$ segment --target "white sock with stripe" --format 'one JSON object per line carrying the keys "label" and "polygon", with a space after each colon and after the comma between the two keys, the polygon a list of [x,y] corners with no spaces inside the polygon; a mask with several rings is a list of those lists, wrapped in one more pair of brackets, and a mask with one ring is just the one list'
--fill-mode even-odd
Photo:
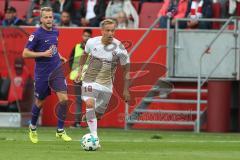
{"label": "white sock with stripe", "polygon": [[86,111],[86,117],[88,126],[90,130],[90,134],[91,132],[92,134],[97,136],[97,119],[95,114],[95,110],[92,108],[87,108]]}

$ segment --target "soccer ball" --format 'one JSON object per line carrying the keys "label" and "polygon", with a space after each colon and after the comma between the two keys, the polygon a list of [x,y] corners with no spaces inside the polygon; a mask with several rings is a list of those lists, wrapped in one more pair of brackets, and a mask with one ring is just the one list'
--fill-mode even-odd
{"label": "soccer ball", "polygon": [[99,146],[99,138],[96,136],[90,133],[86,134],[85,134],[80,141],[81,147],[86,151],[93,151],[97,150],[97,149]]}

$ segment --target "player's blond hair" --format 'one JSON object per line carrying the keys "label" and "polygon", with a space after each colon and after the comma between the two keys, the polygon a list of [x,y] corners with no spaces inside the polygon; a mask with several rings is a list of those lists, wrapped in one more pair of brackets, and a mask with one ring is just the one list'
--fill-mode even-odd
{"label": "player's blond hair", "polygon": [[102,21],[101,20],[100,27],[103,28],[107,25],[112,24],[114,24],[116,27],[116,21],[112,19],[106,19]]}
{"label": "player's blond hair", "polygon": [[53,9],[50,7],[42,7],[40,11],[40,17],[44,16],[43,15],[44,10],[46,12],[53,12]]}

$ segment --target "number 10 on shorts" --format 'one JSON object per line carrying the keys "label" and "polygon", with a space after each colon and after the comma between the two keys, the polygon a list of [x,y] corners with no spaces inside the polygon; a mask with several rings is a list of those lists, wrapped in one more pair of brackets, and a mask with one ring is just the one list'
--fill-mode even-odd
{"label": "number 10 on shorts", "polygon": [[84,92],[92,92],[92,86],[90,85],[86,86],[84,86]]}

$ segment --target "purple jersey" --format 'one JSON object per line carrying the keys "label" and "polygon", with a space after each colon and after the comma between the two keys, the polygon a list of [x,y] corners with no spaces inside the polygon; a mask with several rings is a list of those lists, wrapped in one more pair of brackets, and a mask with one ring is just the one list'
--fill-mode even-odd
{"label": "purple jersey", "polygon": [[59,31],[55,28],[52,29],[52,31],[47,31],[41,27],[39,28],[29,36],[28,42],[26,46],[29,50],[36,52],[43,52],[51,48],[52,48],[53,52],[53,53],[52,57],[45,57],[35,58],[36,65],[35,66],[35,80],[39,80],[40,79],[46,81],[44,80],[48,80],[48,78],[51,72],[53,72],[56,68],[57,67],[61,65],[61,61],[59,56],[57,48],[58,46],[58,39]]}

